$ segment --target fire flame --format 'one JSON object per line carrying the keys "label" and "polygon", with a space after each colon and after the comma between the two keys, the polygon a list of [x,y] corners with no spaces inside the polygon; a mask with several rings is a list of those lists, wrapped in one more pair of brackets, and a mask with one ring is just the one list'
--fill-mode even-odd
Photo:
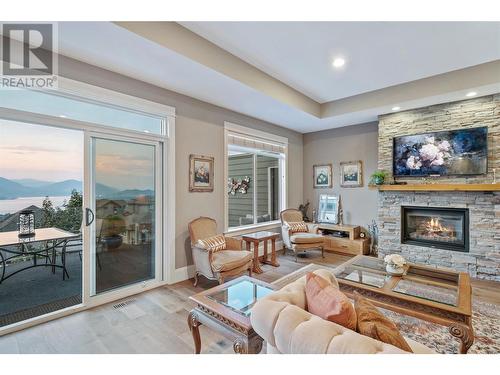
{"label": "fire flame", "polygon": [[432,232],[442,232],[446,233],[447,232],[451,232],[451,229],[446,227],[441,224],[439,218],[431,218],[431,220],[427,223],[426,228],[427,231]]}

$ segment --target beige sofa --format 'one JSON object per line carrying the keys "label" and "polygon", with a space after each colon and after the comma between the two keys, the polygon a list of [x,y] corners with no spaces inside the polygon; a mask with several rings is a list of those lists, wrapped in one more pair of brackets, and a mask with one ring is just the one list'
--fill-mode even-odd
{"label": "beige sofa", "polygon": [[[363,335],[332,322],[324,320],[306,311],[305,282],[305,275],[303,277],[258,301],[252,309],[251,319],[252,327],[267,343],[267,354],[387,354],[408,353],[398,348]],[[415,354],[430,354],[434,353],[431,349],[410,339],[405,338]],[[331,281],[338,286],[337,280],[331,271],[324,269],[320,269],[313,272]]]}

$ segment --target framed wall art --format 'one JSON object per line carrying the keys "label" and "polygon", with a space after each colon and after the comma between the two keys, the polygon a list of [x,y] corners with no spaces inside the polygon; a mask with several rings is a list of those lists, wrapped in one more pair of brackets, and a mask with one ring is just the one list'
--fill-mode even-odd
{"label": "framed wall art", "polygon": [[313,188],[333,188],[332,169],[332,164],[321,164],[313,166]]}
{"label": "framed wall art", "polygon": [[190,154],[190,159],[189,182],[189,192],[212,192],[214,189],[214,157],[199,155]]}
{"label": "framed wall art", "polygon": [[340,182],[341,187],[363,187],[362,164],[362,160],[358,160],[354,161],[342,162],[340,164],[340,171],[341,169],[340,177],[341,181]]}

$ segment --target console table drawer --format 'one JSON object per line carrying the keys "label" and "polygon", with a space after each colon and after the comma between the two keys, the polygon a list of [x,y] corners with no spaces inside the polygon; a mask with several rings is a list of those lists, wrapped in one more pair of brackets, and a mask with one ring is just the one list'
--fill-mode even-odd
{"label": "console table drawer", "polygon": [[325,250],[335,251],[344,253],[353,254],[367,254],[369,250],[369,244],[367,239],[360,239],[352,240],[341,238],[330,237],[325,239]]}

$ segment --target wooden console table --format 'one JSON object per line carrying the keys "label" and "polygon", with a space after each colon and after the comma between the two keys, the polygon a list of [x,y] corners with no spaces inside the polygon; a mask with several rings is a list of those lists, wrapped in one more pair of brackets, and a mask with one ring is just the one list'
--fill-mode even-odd
{"label": "wooden console table", "polygon": [[[259,232],[247,234],[242,236],[242,240],[246,241],[246,249],[251,252],[251,245],[253,242],[254,248],[253,269],[252,271],[259,274],[264,272],[263,271],[260,266],[259,257],[258,251],[260,242],[263,242],[264,248],[264,253],[262,263],[271,265],[275,267],[279,267],[276,256],[276,240],[279,236],[279,233],[264,231]],[[268,241],[271,241],[271,260],[268,259]]]}
{"label": "wooden console table", "polygon": [[[369,254],[369,247],[370,239],[366,238],[360,238],[361,228],[360,226],[350,225],[340,225],[319,223],[318,226],[319,230],[323,232],[325,241],[324,242],[324,250],[332,252],[338,252],[353,255],[358,255]],[[337,237],[326,234],[331,231],[335,231],[347,233],[349,235],[345,237]]]}

